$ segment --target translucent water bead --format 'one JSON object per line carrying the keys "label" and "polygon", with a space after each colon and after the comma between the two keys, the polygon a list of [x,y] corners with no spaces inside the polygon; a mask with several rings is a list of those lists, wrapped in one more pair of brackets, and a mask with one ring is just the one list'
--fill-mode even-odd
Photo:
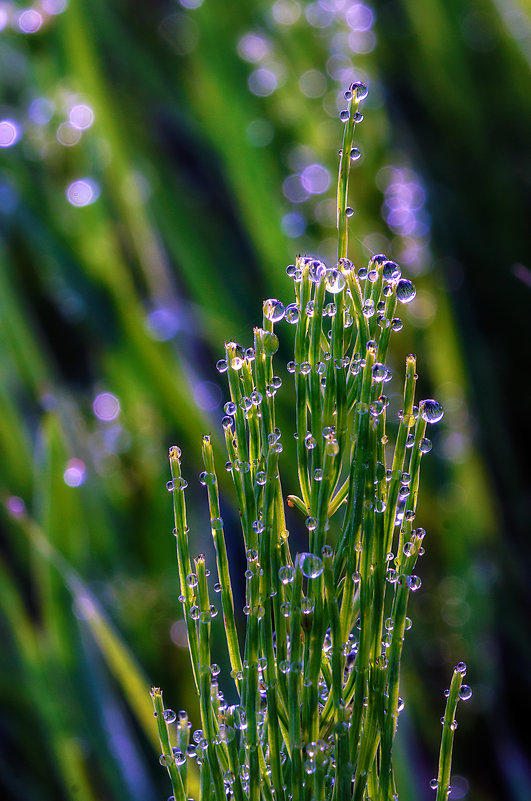
{"label": "translucent water bead", "polygon": [[361,155],[361,151],[357,147],[353,147],[350,152],[350,160],[352,161],[356,161],[360,159]]}
{"label": "translucent water bead", "polygon": [[326,273],[325,279],[325,283],[327,291],[333,294],[337,294],[341,292],[344,288],[346,282],[344,277],[340,271],[334,268],[330,268]]}
{"label": "translucent water bead", "polygon": [[396,281],[400,278],[401,274],[401,270],[399,266],[395,261],[387,260],[383,265],[382,271],[382,275],[385,281],[390,282]]}
{"label": "translucent water bead", "polygon": [[304,576],[308,578],[315,578],[322,574],[323,568],[322,560],[314,554],[308,553],[303,553],[299,555],[299,565]]}
{"label": "translucent water bead", "polygon": [[442,404],[433,399],[426,399],[420,403],[419,411],[422,418],[424,420],[428,423],[435,423],[441,420],[444,415],[444,410]]}
{"label": "translucent water bead", "polygon": [[265,317],[274,323],[282,320],[285,315],[285,307],[278,299],[269,299],[264,301],[263,306],[263,312]]}
{"label": "translucent water bead", "polygon": [[470,686],[466,685],[462,685],[459,691],[459,696],[460,700],[466,701],[470,699],[472,696],[472,690]]}
{"label": "translucent water bead", "polygon": [[286,269],[287,275],[297,282],[301,281],[302,277],[302,269],[295,265],[289,265]]}
{"label": "translucent water bead", "polygon": [[285,316],[286,321],[291,324],[298,324],[300,314],[299,309],[296,303],[292,303],[286,307]]}
{"label": "translucent water bead", "polygon": [[396,294],[398,301],[404,304],[411,302],[415,298],[416,294],[416,289],[413,283],[407,279],[400,279],[396,287]]}
{"label": "translucent water bead", "polygon": [[309,277],[312,282],[317,283],[325,276],[327,270],[326,266],[322,261],[315,259],[310,262],[309,273]]}
{"label": "translucent water bead", "polygon": [[368,90],[367,86],[360,81],[356,81],[351,84],[350,89],[352,93],[353,98],[358,101],[362,101],[366,98],[368,94]]}

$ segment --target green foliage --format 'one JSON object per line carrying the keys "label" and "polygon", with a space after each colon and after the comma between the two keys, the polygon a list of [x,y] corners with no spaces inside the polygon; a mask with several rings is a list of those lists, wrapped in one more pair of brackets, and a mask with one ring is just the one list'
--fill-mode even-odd
{"label": "green foliage", "polygon": [[[167,484],[174,497],[175,530],[182,603],[202,728],[194,732],[194,745],[184,753],[169,740],[176,714],[164,709],[159,688],[152,691],[162,750],[161,762],[169,771],[175,798],[182,801],[190,794],[178,767],[193,758],[200,765],[200,801],[226,799],[344,799],[382,801],[398,799],[391,752],[403,703],[399,696],[400,665],[405,632],[412,625],[407,616],[409,595],[422,585],[414,567],[423,553],[424,529],[414,527],[422,457],[432,449],[426,427],[444,417],[441,404],[429,398],[415,406],[416,358],[407,356],[403,400],[394,447],[390,449],[386,421],[389,398],[381,392],[391,378],[386,362],[391,331],[402,328],[396,307],[413,301],[416,290],[395,262],[382,255],[372,256],[367,267],[356,270],[348,257],[348,184],[357,110],[368,90],[358,82],[346,92],[345,129],[340,161],[337,198],[338,263],[330,268],[314,257],[298,257],[287,273],[294,279],[295,301],[286,307],[275,298],[263,302],[263,328],[255,328],[252,349],[229,342],[217,369],[227,374],[230,397],[223,422],[230,470],[238,503],[247,567],[245,573],[246,625],[243,649],[239,645],[216,470],[210,436],[203,439],[204,470],[199,478],[207,490],[225,632],[237,704],[226,704],[218,682],[219,668],[211,648],[211,626],[219,611],[210,599],[205,556],[190,557],[193,537],[187,523],[185,498],[187,483],[181,473],[181,449],[170,447],[171,481]],[[276,423],[275,397],[282,383],[273,366],[279,343],[273,327],[284,318],[295,327],[294,360],[287,365],[295,380],[295,410],[299,496],[288,496],[287,503],[304,514],[308,551],[294,553],[289,541],[280,471],[283,437]],[[454,671],[443,724],[437,801],[448,798],[455,713],[465,667],[462,662]]]}

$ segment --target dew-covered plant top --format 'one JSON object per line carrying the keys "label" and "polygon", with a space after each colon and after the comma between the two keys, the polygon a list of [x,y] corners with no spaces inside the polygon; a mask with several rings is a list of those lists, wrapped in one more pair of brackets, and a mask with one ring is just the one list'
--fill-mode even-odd
{"label": "dew-covered plant top", "polygon": [[[194,678],[200,700],[201,727],[192,733],[186,714],[164,709],[161,691],[153,687],[152,694],[162,748],[161,762],[168,770],[176,800],[183,801],[193,793],[202,800],[320,801],[325,799],[387,801],[399,798],[393,774],[392,748],[403,703],[399,695],[400,664],[410,595],[422,586],[415,567],[423,553],[425,532],[415,521],[422,458],[431,450],[428,427],[443,417],[443,407],[431,398],[415,402],[416,362],[414,355],[406,356],[402,407],[392,435],[387,430],[386,384],[392,379],[386,361],[391,334],[403,328],[398,309],[415,298],[415,287],[386,255],[374,255],[367,265],[354,265],[347,254],[348,185],[350,164],[359,156],[352,138],[366,88],[357,82],[346,91],[347,108],[339,115],[345,124],[338,179],[338,261],[331,267],[312,257],[300,257],[286,270],[294,283],[294,301],[286,305],[275,299],[264,301],[263,327],[255,329],[252,348],[229,342],[217,368],[227,376],[230,395],[223,423],[230,472],[239,507],[246,566],[245,638],[238,636],[211,438],[203,438],[204,471],[199,478],[207,491],[217,570],[212,596],[204,556],[192,559],[193,533],[188,531],[180,449],[170,448],[176,541],[182,602]],[[294,356],[287,366],[295,382],[294,418],[297,464],[283,462],[282,434],[275,425],[275,397],[282,384],[274,369],[279,342],[273,327],[282,321],[295,327]],[[467,668],[461,662],[454,671],[447,697],[437,778],[432,780],[436,801],[448,797],[456,705],[472,693],[462,682]],[[211,652],[211,626],[221,625],[213,599],[219,597],[237,704],[228,705],[218,687],[219,662],[225,655]],[[285,520],[285,503],[299,511],[308,532],[305,552],[293,553]],[[298,476],[299,494],[285,497],[280,476],[284,470]]]}

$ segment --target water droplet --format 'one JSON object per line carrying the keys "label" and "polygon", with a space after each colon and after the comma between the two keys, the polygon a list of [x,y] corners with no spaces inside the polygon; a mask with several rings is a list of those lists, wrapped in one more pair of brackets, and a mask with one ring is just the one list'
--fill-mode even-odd
{"label": "water droplet", "polygon": [[266,481],[266,473],[262,471],[260,471],[256,473],[256,483],[261,486],[265,485]]}
{"label": "water droplet", "polygon": [[329,292],[333,294],[337,294],[343,290],[345,286],[345,279],[341,272],[334,268],[330,268],[332,269],[327,270],[325,280],[326,288]]}
{"label": "water droplet", "polygon": [[422,582],[419,576],[415,575],[411,575],[409,578],[408,584],[410,591],[414,592],[421,588]]}
{"label": "water droplet", "polygon": [[252,524],[252,528],[255,533],[259,534],[263,532],[265,527],[263,522],[260,520],[255,520]]}
{"label": "water droplet", "polygon": [[364,117],[364,115],[360,112],[358,111],[353,114],[353,119],[355,123],[359,123],[363,121]]}
{"label": "water droplet", "polygon": [[202,472],[199,477],[200,483],[204,486],[213,486],[216,482],[216,477],[214,473]]}
{"label": "water droplet", "polygon": [[285,318],[288,323],[293,324],[297,324],[299,320],[300,314],[299,309],[296,303],[292,303],[287,306],[285,312]]}
{"label": "water droplet", "polygon": [[279,578],[283,584],[288,584],[294,580],[295,571],[293,567],[288,565],[284,565],[279,570]]}
{"label": "water droplet", "polygon": [[353,216],[354,214],[355,213],[353,208],[351,207],[347,207],[345,211],[346,217],[349,218]]}
{"label": "water droplet", "polygon": [[359,81],[358,81],[351,84],[350,89],[353,93],[353,97],[359,101],[363,100],[367,97],[368,93],[368,89],[367,89],[366,85]]}
{"label": "water droplet", "polygon": [[350,160],[352,161],[356,161],[360,159],[361,155],[359,148],[355,147],[353,147],[350,152]]}
{"label": "water droplet", "polygon": [[275,334],[267,331],[263,338],[263,341],[265,354],[270,356],[275,354],[277,351],[279,346],[279,342],[278,338]]}
{"label": "water droplet", "polygon": [[279,300],[275,299],[269,299],[264,301],[263,306],[263,312],[265,317],[274,323],[282,320],[285,315],[285,307]]}
{"label": "water droplet", "polygon": [[415,298],[416,294],[416,289],[412,282],[407,279],[402,278],[398,282],[396,288],[396,294],[398,301],[404,304],[411,302]]}
{"label": "water droplet", "polygon": [[403,323],[401,319],[399,318],[393,318],[391,322],[391,325],[392,331],[397,332],[403,329]]}
{"label": "water droplet", "polygon": [[286,272],[289,277],[293,278],[294,281],[299,282],[302,278],[302,269],[294,265],[290,265],[286,268]]}
{"label": "water droplet", "polygon": [[312,282],[317,283],[325,276],[326,272],[326,265],[321,261],[316,259],[310,263],[309,272],[309,277]]}
{"label": "water droplet", "polygon": [[303,597],[301,604],[301,609],[302,613],[307,615],[313,612],[314,608],[314,603],[313,599],[307,597]]}
{"label": "water droplet", "polygon": [[221,530],[223,527],[223,521],[221,517],[219,517],[211,519],[211,528],[214,530]]}
{"label": "water droplet", "polygon": [[426,454],[424,453],[429,453],[432,449],[432,443],[430,439],[426,438],[422,438],[419,443],[419,449],[421,453]]}
{"label": "water droplet", "polygon": [[339,119],[344,123],[345,123],[349,120],[350,116],[350,114],[348,110],[341,110],[339,114]]}
{"label": "water droplet", "polygon": [[430,779],[429,786],[432,790],[436,790],[438,787],[438,779],[436,778]]}
{"label": "water droplet", "polygon": [[317,443],[315,439],[310,432],[305,436],[304,441],[305,445],[308,450],[311,450],[315,448]]}
{"label": "water droplet", "polygon": [[170,724],[174,723],[177,718],[177,716],[175,712],[171,709],[165,709],[163,715],[164,719],[166,723]]}
{"label": "water droplet", "polygon": [[472,696],[472,690],[470,686],[466,685],[463,684],[460,689],[459,692],[459,698],[464,701],[465,701],[469,700]]}
{"label": "water droplet", "polygon": [[322,481],[324,473],[323,469],[319,468],[316,468],[313,472],[313,477],[315,481]]}
{"label": "water droplet", "polygon": [[444,415],[444,410],[442,406],[438,401],[431,399],[422,401],[419,408],[422,419],[429,423],[435,423],[441,420]]}
{"label": "water droplet", "polygon": [[322,560],[316,555],[309,553],[301,553],[299,556],[299,565],[304,576],[311,578],[315,578],[322,574],[323,568]]}
{"label": "water droplet", "polygon": [[285,617],[289,617],[291,613],[291,603],[289,602],[285,602],[281,604],[280,608],[281,614]]}
{"label": "water droplet", "polygon": [[375,311],[374,301],[369,297],[365,302],[362,311],[365,317],[368,318],[372,317],[374,315]]}
{"label": "water droplet", "polygon": [[467,670],[466,663],[462,662],[460,662],[455,666],[454,671],[456,672],[465,675]]}
{"label": "water droplet", "polygon": [[400,278],[401,274],[401,270],[398,264],[390,260],[384,262],[382,269],[382,275],[384,280],[388,282],[392,282],[396,281]]}
{"label": "water droplet", "polygon": [[[387,374],[387,369],[385,365],[381,363],[375,363],[372,367],[372,376],[374,381],[377,382],[383,381]],[[372,403],[371,405],[371,413],[372,411]]]}
{"label": "water droplet", "polygon": [[313,517],[308,517],[305,522],[307,527],[309,531],[312,531],[316,529],[318,524],[317,518]]}
{"label": "water droplet", "polygon": [[164,767],[166,767],[170,765],[172,760],[172,758],[170,755],[166,755],[162,754],[159,758],[159,764]]}

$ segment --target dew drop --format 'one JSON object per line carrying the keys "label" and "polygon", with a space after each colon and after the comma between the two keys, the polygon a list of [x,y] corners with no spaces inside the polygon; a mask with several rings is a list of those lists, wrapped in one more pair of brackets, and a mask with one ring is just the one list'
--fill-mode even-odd
{"label": "dew drop", "polygon": [[349,120],[350,116],[350,114],[348,110],[341,110],[339,114],[339,118],[341,122],[345,123]]}
{"label": "dew drop", "polygon": [[383,279],[388,282],[396,281],[400,278],[401,274],[401,270],[398,264],[391,260],[387,260],[383,265],[382,272]]}
{"label": "dew drop", "polygon": [[432,449],[432,443],[430,439],[426,438],[422,438],[419,443],[419,448],[420,452],[424,454],[429,453]]}
{"label": "dew drop", "polygon": [[320,260],[316,259],[316,260],[311,261],[309,269],[309,277],[312,282],[317,283],[325,276],[326,272],[326,265]]}
{"label": "dew drop", "polygon": [[383,381],[387,373],[387,369],[385,365],[381,363],[375,363],[372,367],[372,374],[374,382],[379,382]]}
{"label": "dew drop", "polygon": [[322,574],[323,568],[322,560],[314,554],[308,553],[301,553],[299,556],[299,565],[304,576],[308,578],[315,578]]}
{"label": "dew drop", "polygon": [[350,89],[353,93],[353,97],[358,101],[362,101],[366,98],[368,94],[368,90],[366,85],[359,81],[352,83]]}
{"label": "dew drop", "polygon": [[352,161],[356,161],[360,159],[361,155],[361,151],[357,147],[353,147],[350,152],[350,160]]}
{"label": "dew drop", "polygon": [[334,268],[332,268],[326,271],[325,282],[326,288],[330,293],[334,294],[338,294],[344,289],[345,285],[345,279],[341,272]]}
{"label": "dew drop", "polygon": [[263,302],[263,308],[264,316],[273,323],[281,321],[285,315],[285,307],[279,300],[275,299],[269,299]]}
{"label": "dew drop", "polygon": [[285,584],[291,583],[294,579],[295,571],[293,567],[288,565],[284,565],[279,570],[279,577],[282,583]]}
{"label": "dew drop", "polygon": [[444,410],[442,406],[438,401],[432,399],[428,399],[421,402],[420,407],[420,417],[428,423],[435,423],[441,420],[444,415]]}
{"label": "dew drop", "polygon": [[294,325],[298,323],[300,315],[299,309],[296,303],[292,303],[287,306],[285,312],[285,318],[287,322]]}
{"label": "dew drop", "polygon": [[472,696],[472,690],[470,686],[466,685],[462,685],[459,691],[459,696],[460,700],[466,701],[470,699]]}
{"label": "dew drop", "polygon": [[399,302],[406,304],[410,302],[415,298],[416,294],[416,289],[412,282],[407,279],[402,278],[398,282],[396,289],[396,295]]}

